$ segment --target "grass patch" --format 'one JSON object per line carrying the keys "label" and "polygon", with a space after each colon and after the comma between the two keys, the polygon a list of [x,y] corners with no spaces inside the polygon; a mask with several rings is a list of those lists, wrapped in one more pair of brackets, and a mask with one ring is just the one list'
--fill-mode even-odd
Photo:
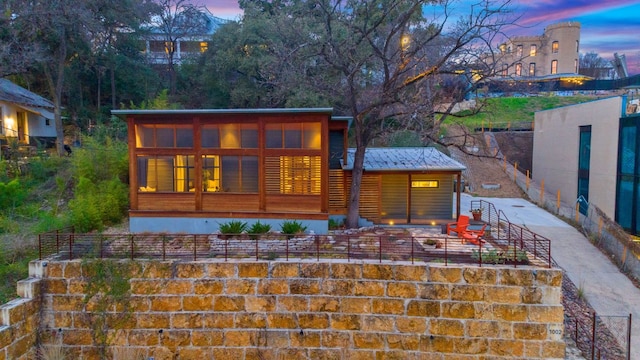
{"label": "grass patch", "polygon": [[506,123],[529,122],[533,122],[535,112],[594,100],[594,97],[584,96],[570,96],[566,97],[556,96],[537,96],[535,97],[512,97],[490,98],[482,100],[485,104],[482,112],[460,118],[449,117],[445,123],[461,122],[470,127],[487,126],[491,123],[497,126],[505,126]]}

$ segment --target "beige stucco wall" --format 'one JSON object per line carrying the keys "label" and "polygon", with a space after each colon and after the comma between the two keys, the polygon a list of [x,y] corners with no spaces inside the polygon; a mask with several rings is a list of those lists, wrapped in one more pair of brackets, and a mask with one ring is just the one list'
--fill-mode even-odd
{"label": "beige stucco wall", "polygon": [[554,194],[560,189],[562,202],[575,203],[577,196],[579,137],[579,126],[592,125],[589,189],[589,202],[601,208],[609,217],[614,218],[615,206],[616,174],[619,121],[623,101],[619,96],[595,101],[538,112],[535,113],[532,179],[540,184],[543,180],[545,190]]}

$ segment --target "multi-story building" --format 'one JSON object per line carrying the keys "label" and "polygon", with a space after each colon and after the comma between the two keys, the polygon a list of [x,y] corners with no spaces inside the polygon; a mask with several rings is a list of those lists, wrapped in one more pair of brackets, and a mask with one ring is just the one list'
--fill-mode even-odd
{"label": "multi-story building", "polygon": [[148,29],[149,33],[145,38],[142,50],[152,64],[165,65],[169,63],[169,56],[171,55],[173,64],[179,64],[189,57],[205,52],[208,48],[212,36],[218,28],[229,21],[221,18],[215,17],[207,11],[205,14],[205,23],[202,31],[187,33],[181,29],[176,29],[174,34],[168,34],[162,28],[156,27],[152,27]]}
{"label": "multi-story building", "polygon": [[559,74],[577,74],[579,69],[580,22],[563,22],[547,26],[541,36],[515,36],[499,46],[500,53],[497,60],[497,75],[505,77],[541,77]]}

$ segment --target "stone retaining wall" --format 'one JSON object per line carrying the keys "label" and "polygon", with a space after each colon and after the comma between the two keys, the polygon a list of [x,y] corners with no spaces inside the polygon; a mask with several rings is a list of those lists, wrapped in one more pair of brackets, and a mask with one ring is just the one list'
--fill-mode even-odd
{"label": "stone retaining wall", "polygon": [[[561,303],[561,271],[556,269],[487,267],[460,265],[342,262],[260,262],[244,261],[234,262],[123,261],[121,265],[134,264],[126,277],[131,287],[130,308],[117,301],[107,309],[108,341],[111,346],[142,350],[145,356],[157,359],[513,359],[563,359],[565,350],[563,339],[563,309]],[[97,337],[90,316],[98,311],[97,300],[84,301],[90,264],[79,261],[50,261],[44,269],[46,289],[41,327],[44,342],[62,344],[75,359],[99,359],[95,344]]]}

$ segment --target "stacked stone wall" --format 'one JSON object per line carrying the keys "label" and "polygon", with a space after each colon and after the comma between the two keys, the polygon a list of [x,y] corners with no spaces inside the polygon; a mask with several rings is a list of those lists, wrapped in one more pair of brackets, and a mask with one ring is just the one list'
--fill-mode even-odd
{"label": "stacked stone wall", "polygon": [[[41,307],[41,296],[44,283],[40,276],[19,281],[17,285],[17,290],[18,298],[0,306],[0,360],[20,360],[35,359],[35,346],[38,340],[38,328],[40,323]],[[29,270],[31,274],[35,274],[42,275],[41,263],[31,262]]]}
{"label": "stacked stone wall", "polygon": [[[157,360],[164,359],[474,359],[494,358],[564,359],[563,310],[561,303],[561,271],[554,269],[399,264],[395,263],[299,262],[148,262],[136,261],[128,276],[132,294],[128,311],[117,303],[108,311],[114,319],[129,311],[125,321],[113,321],[108,330],[109,346],[136,349]],[[86,314],[97,311],[91,301],[86,301],[88,263],[77,261],[48,262],[44,276],[47,285],[41,329],[52,336],[43,337],[44,341],[60,344],[77,359],[97,359],[96,335]]]}

